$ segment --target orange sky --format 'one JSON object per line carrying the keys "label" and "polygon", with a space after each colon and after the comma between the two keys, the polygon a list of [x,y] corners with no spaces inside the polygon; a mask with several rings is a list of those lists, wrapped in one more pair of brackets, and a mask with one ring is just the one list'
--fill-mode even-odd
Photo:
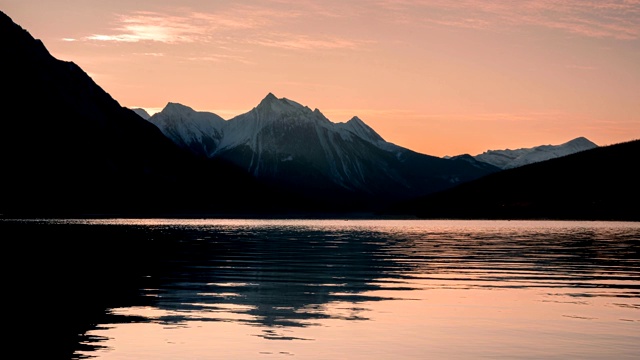
{"label": "orange sky", "polygon": [[269,92],[319,110],[336,123],[358,116],[388,141],[425,154],[440,156],[467,153],[474,155],[490,149],[511,149],[548,144],[559,144],[583,135],[601,146],[640,138],[640,0],[540,0],[527,2],[503,0],[381,0],[377,1],[321,0],[227,1],[175,0],[0,0],[0,9],[44,44],[55,57],[78,64],[123,106],[145,108],[154,113],[170,102],[178,102],[200,111],[211,111],[227,119],[251,109]]}

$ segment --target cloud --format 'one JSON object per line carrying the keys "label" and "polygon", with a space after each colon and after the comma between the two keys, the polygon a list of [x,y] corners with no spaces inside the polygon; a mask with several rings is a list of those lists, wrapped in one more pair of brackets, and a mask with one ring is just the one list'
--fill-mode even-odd
{"label": "cloud", "polygon": [[136,12],[131,14],[119,16],[117,21],[118,25],[113,29],[114,33],[110,34],[96,34],[86,37],[87,40],[122,42],[133,42],[150,41],[166,43],[194,42],[202,39],[203,34],[206,34],[210,30],[205,21],[200,21],[195,17],[169,15],[151,12]]}
{"label": "cloud", "polygon": [[197,56],[186,58],[190,61],[201,62],[214,62],[231,61],[239,63],[248,64],[255,64],[255,62],[248,59],[244,57],[236,55],[220,54],[210,54],[212,55],[201,56]]}
{"label": "cloud", "polygon": [[236,5],[213,12],[202,12],[185,9],[175,9],[164,12],[139,11],[117,16],[113,27],[109,33],[101,34],[95,34],[85,37],[85,40],[122,42],[135,42],[150,41],[173,44],[178,43],[206,42],[219,41],[233,37],[234,33],[246,31],[267,31],[288,19],[296,19],[303,15],[299,10],[291,9],[280,10],[257,6],[241,5]]}
{"label": "cloud", "polygon": [[322,37],[285,33],[276,33],[253,40],[248,40],[249,43],[265,46],[285,49],[306,50],[320,50],[343,49],[356,48],[360,47],[361,43],[346,38],[338,37],[330,37],[326,36]]}
{"label": "cloud", "polygon": [[640,0],[544,0],[522,1],[488,0],[459,0],[454,2],[441,0],[379,0],[376,5],[403,23],[427,24],[466,28],[493,29],[508,27],[534,26],[559,30],[582,36],[598,38],[612,38],[624,40],[635,40],[640,38]]}
{"label": "cloud", "polygon": [[224,49],[237,48],[239,44],[248,44],[292,50],[297,50],[353,48],[363,43],[339,36],[317,35],[313,32],[292,32],[291,28],[299,30],[297,25],[304,24],[310,16],[318,16],[337,17],[336,13],[329,11],[322,12],[314,5],[315,12],[310,13],[305,11],[307,5],[297,7],[285,2],[279,2],[286,9],[276,9],[254,6],[236,6],[212,13],[179,10],[171,13],[147,12],[135,12],[117,17],[115,25],[109,33],[95,34],[85,37],[84,40],[94,41],[131,43],[140,42],[156,42],[168,44],[191,43],[214,43]]}

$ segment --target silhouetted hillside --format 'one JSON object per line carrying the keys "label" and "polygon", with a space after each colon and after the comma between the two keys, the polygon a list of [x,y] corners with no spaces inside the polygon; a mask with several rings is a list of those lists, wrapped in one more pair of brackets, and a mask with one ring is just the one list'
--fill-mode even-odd
{"label": "silhouetted hillside", "polygon": [[496,173],[477,180],[460,185],[455,188],[398,205],[390,212],[415,215],[425,218],[532,219],[640,220],[640,176],[637,165],[640,158],[640,139],[628,142],[596,148],[567,156]]}

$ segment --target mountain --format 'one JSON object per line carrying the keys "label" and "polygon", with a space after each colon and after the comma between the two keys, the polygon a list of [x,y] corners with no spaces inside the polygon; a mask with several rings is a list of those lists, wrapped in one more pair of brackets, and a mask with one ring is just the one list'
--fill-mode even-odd
{"label": "mountain", "polygon": [[175,143],[181,147],[198,155],[206,157],[210,157],[217,147],[222,137],[222,129],[225,124],[225,120],[219,116],[215,114],[207,112],[198,112],[189,107],[176,103],[168,103],[160,113],[155,114],[147,120],[159,127],[164,134]]}
{"label": "mountain", "polygon": [[400,204],[388,212],[398,214],[412,214],[424,218],[456,218],[503,219],[571,219],[594,220],[623,220],[640,221],[640,174],[637,170],[637,163],[640,156],[640,139],[622,143],[594,148],[569,155],[498,172],[442,192]]}
{"label": "mountain", "polygon": [[[259,184],[253,176],[222,160],[203,160],[182,149],[166,138],[158,128],[142,118],[133,111],[122,106],[100,87],[76,64],[56,59],[47,50],[41,41],[35,39],[5,14],[0,12],[3,54],[0,60],[2,75],[2,106],[8,111],[14,109],[12,115],[3,117],[2,125],[4,137],[0,145],[0,163],[2,167],[0,202],[0,213],[5,216],[91,214],[128,214],[250,211],[255,207],[267,207],[287,199]],[[30,112],[15,112],[26,107]]]}
{"label": "mountain", "polygon": [[140,108],[132,108],[131,110],[133,111],[141,117],[146,120],[148,120],[149,119],[151,115],[144,109]]}
{"label": "mountain", "polygon": [[584,137],[579,137],[559,145],[543,145],[530,148],[523,148],[512,150],[508,149],[502,150],[492,150],[486,151],[473,157],[477,160],[493,165],[502,169],[508,169],[568,155],[582,151],[592,149],[597,147],[597,145]]}
{"label": "mountain", "polygon": [[293,191],[299,195],[345,206],[369,206],[431,193],[498,171],[497,167],[470,159],[444,159],[415,152],[388,142],[356,116],[344,123],[333,123],[317,109],[313,110],[287,98],[278,98],[270,92],[258,105],[251,110],[226,121],[212,113],[198,112],[184,105],[170,103],[160,112],[149,118],[165,135],[181,147],[201,156],[228,161],[266,182]]}

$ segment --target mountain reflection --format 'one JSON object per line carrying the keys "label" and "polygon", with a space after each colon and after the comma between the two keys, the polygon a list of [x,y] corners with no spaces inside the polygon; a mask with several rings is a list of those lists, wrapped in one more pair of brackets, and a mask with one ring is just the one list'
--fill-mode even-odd
{"label": "mountain reflection", "polygon": [[[164,273],[157,275],[154,306],[171,311],[171,315],[153,319],[169,323],[179,323],[194,319],[201,321],[237,321],[268,328],[297,327],[313,325],[314,320],[330,318],[349,320],[366,320],[361,303],[389,299],[375,293],[381,289],[411,289],[401,283],[403,264],[383,255],[387,237],[368,231],[272,227],[246,229],[206,228],[190,229],[163,229],[161,236],[164,243],[181,244],[173,252]],[[353,304],[342,313],[325,311],[325,304],[338,302]],[[265,332],[267,338],[280,338],[272,329]],[[229,317],[229,313],[246,316]]]}

